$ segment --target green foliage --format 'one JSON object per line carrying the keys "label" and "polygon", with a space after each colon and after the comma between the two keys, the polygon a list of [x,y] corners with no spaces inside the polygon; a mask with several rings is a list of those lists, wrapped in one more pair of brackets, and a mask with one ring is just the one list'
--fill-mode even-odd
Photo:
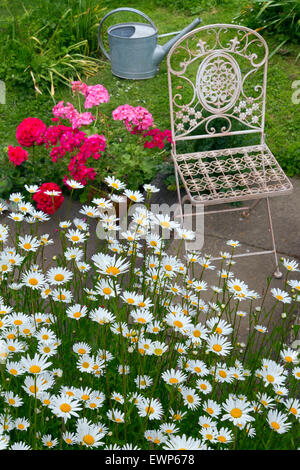
{"label": "green foliage", "polygon": [[34,184],[40,185],[46,181],[58,181],[61,177],[59,166],[52,163],[49,156],[45,152],[41,152],[38,148],[31,148],[28,153],[29,153],[28,160],[24,162],[19,166],[15,166],[8,161],[7,148],[0,149],[0,198],[6,199],[11,191],[25,193],[24,188],[25,184],[29,185]]}
{"label": "green foliage", "polygon": [[[51,122],[51,109],[54,103],[60,100],[71,101],[71,90],[64,86],[57,86],[54,99],[47,93],[34,96],[32,78],[25,70],[29,63],[17,47],[3,59],[2,52],[7,40],[7,27],[18,36],[19,17],[23,17],[21,24],[25,24],[26,13],[19,0],[15,0],[8,5],[16,19],[14,31],[12,20],[6,9],[0,6],[0,28],[2,43],[0,54],[0,79],[4,78],[3,71],[7,69],[7,105],[0,105],[0,155],[7,157],[7,151],[3,151],[9,144],[16,145],[15,133],[17,125],[27,116],[42,118],[48,126]],[[300,75],[300,63],[295,61],[299,49],[289,42],[272,57],[269,63],[266,115],[266,140],[275,156],[289,177],[300,173],[300,136],[299,132],[300,120],[299,106],[292,103],[292,95],[295,90],[291,88],[293,81],[298,80]],[[97,75],[88,80],[89,84],[101,83],[108,89],[111,96],[110,103],[103,105],[103,112],[110,117],[112,112],[119,104],[126,103],[136,106],[140,105],[146,107],[153,114],[157,128],[170,128],[169,104],[166,60],[162,60],[159,72],[153,79],[137,81],[122,80],[112,75],[110,64],[107,60]],[[136,164],[126,157],[123,145],[132,144],[133,140],[126,140],[120,125],[115,130],[116,136],[125,139],[117,146],[110,149],[111,154],[102,172],[110,172],[130,178],[132,188],[136,186],[135,176],[139,176],[139,183],[153,171],[153,176],[163,163],[166,172],[164,180],[169,189],[175,188],[174,170],[172,160],[167,160],[168,152],[162,155],[156,153],[155,161],[159,167],[154,170],[154,160],[139,147],[141,152],[134,156],[140,162]],[[175,1],[163,8],[163,0],[148,1],[142,0],[135,1],[127,0],[106,0],[99,4],[99,18],[114,8],[125,6],[136,8],[147,14],[156,24],[160,34],[181,29],[195,18],[187,16],[188,8],[174,10]],[[64,11],[72,7],[72,16],[77,8],[83,7],[84,3],[63,0],[59,2],[27,0],[26,5],[27,12],[36,11],[36,16],[33,24],[27,23],[24,36],[28,25],[31,35],[35,32],[41,42],[47,45],[47,27],[38,32],[50,19],[57,25],[55,18],[62,16]],[[222,23],[230,23],[238,12],[237,2],[220,2],[213,8],[207,8],[201,15],[204,24]],[[96,30],[90,31],[90,36],[83,32],[79,37],[74,29],[79,27],[79,20],[71,21],[71,16],[66,16],[63,29],[58,30],[53,42],[62,48],[83,38],[96,41]],[[281,42],[281,38],[269,36],[266,38],[271,51],[276,49]],[[17,78],[27,88],[22,89],[11,86],[17,84]],[[91,44],[88,53],[92,54],[94,49]],[[32,53],[29,47],[26,51],[30,58]],[[161,38],[158,43],[163,44],[166,40]],[[37,64],[35,70],[42,70]],[[197,5],[204,4],[198,0]],[[48,80],[46,88],[51,85]],[[11,73],[15,77],[11,81]],[[96,181],[96,186],[102,182]],[[89,2],[95,6],[96,2]]]}
{"label": "green foliage", "polygon": [[267,1],[259,0],[255,0],[243,7],[238,17],[236,18],[237,22],[241,22],[254,29],[262,30],[266,29],[270,32],[278,34],[285,40],[294,40],[296,41],[300,39],[300,0],[271,0]]}
{"label": "green foliage", "polygon": [[155,0],[155,3],[159,6],[165,7],[167,8],[171,8],[175,10],[183,11],[190,14],[197,14],[203,11],[222,5],[232,4],[235,3],[235,0],[175,0],[170,3],[168,0]]}
{"label": "green foliage", "polygon": [[131,188],[135,190],[139,188],[142,182],[149,183],[154,177],[156,175],[158,162],[161,161],[161,157],[154,153],[145,151],[142,147],[138,146],[134,143],[129,143],[124,145],[113,143],[108,152],[116,157],[111,160],[110,168],[116,177],[126,181]]}
{"label": "green foliage", "polygon": [[59,2],[43,1],[39,0],[26,7],[22,2],[16,1],[11,8],[9,2],[5,2],[0,23],[2,45],[0,53],[0,77],[7,81],[9,85],[19,85],[25,88],[34,87],[37,94],[47,90],[54,96],[55,88],[61,82],[66,83],[73,77],[86,77],[94,75],[99,69],[101,62],[97,57],[90,57],[97,49],[97,29],[99,21],[103,15],[103,9],[94,0],[86,0],[78,2],[73,0],[63,0]]}

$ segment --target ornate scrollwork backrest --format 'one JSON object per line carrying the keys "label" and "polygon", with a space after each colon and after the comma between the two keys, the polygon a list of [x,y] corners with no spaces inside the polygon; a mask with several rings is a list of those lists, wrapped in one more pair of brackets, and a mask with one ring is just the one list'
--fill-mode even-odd
{"label": "ornate scrollwork backrest", "polygon": [[268,48],[266,42],[257,32],[242,26],[217,24],[202,27],[192,31],[176,42],[169,52],[167,60],[171,118],[171,125],[174,141],[198,138],[223,136],[258,132],[263,133],[264,129],[265,102]]}

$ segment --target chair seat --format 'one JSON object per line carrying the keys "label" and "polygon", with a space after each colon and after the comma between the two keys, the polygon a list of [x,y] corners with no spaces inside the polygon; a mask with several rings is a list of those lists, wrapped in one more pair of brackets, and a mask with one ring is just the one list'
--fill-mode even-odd
{"label": "chair seat", "polygon": [[173,155],[174,161],[183,182],[189,199],[192,204],[200,204],[209,205],[276,196],[292,192],[293,186],[279,165],[269,148],[265,145],[261,145],[194,153]]}

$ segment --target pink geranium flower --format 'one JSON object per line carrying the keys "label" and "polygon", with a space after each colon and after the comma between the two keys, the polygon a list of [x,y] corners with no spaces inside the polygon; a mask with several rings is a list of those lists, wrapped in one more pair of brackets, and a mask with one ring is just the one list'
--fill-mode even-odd
{"label": "pink geranium flower", "polygon": [[86,99],[84,105],[86,109],[92,108],[94,106],[98,106],[99,104],[108,102],[110,98],[109,94],[106,88],[102,84],[92,85],[88,86],[88,85],[80,81],[73,81],[72,84],[72,92],[78,92],[84,95]]}
{"label": "pink geranium flower", "polygon": [[63,100],[58,103],[53,107],[52,111],[55,117],[69,120],[73,129],[78,129],[82,126],[91,124],[96,118],[89,112],[79,113],[77,109],[72,105],[74,104],[69,103],[65,106]]}
{"label": "pink geranium flower", "polygon": [[140,106],[134,107],[130,105],[126,104],[118,107],[112,112],[113,119],[123,121],[128,131],[133,134],[140,133],[145,130],[148,130],[155,123],[151,114],[147,109]]}

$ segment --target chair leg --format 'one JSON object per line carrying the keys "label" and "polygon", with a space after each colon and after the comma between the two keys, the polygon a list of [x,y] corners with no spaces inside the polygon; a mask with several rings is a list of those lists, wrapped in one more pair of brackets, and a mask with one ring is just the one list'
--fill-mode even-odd
{"label": "chair leg", "polygon": [[272,220],[270,206],[269,198],[267,197],[266,199],[268,215],[270,230],[272,241],[274,253],[275,261],[275,266],[276,268],[274,272],[274,276],[277,280],[278,279],[282,278],[283,273],[279,270],[277,253],[276,248],[274,233]]}
{"label": "chair leg", "polygon": [[177,191],[178,200],[180,212],[181,224],[182,229],[184,225],[183,211],[182,204],[182,202],[180,190],[180,186],[178,174],[176,167],[174,168],[175,174],[175,175]]}

